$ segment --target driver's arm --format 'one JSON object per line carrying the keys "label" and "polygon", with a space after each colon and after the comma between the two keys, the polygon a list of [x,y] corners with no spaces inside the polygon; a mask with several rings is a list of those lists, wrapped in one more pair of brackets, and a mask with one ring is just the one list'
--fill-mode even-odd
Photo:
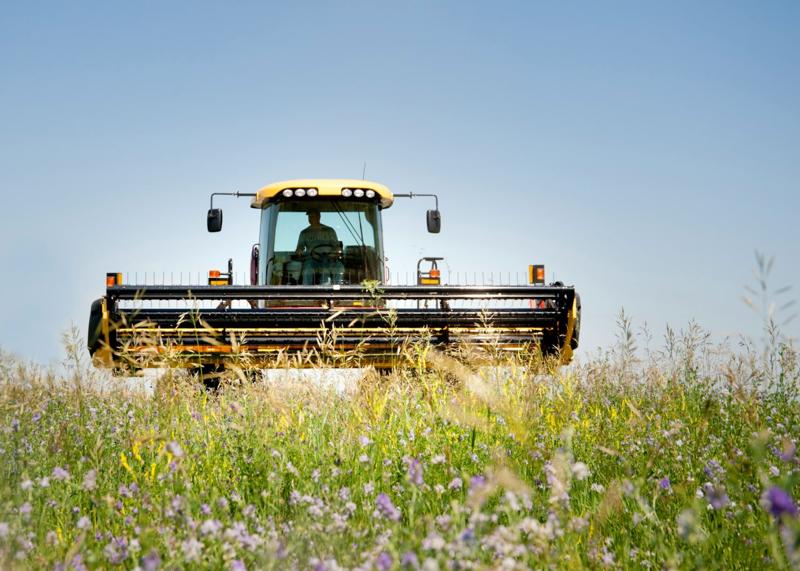
{"label": "driver's arm", "polygon": [[296,255],[301,255],[306,247],[305,231],[301,231],[298,240],[297,246],[295,252]]}
{"label": "driver's arm", "polygon": [[338,249],[339,245],[339,241],[335,229],[331,228],[330,227],[330,231],[331,237],[330,235],[331,245],[336,249]]}

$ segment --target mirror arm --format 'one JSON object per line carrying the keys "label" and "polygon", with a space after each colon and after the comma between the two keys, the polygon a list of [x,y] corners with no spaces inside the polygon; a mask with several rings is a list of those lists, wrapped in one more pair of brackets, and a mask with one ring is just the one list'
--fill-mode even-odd
{"label": "mirror arm", "polygon": [[417,193],[409,192],[411,193],[397,194],[392,195],[396,198],[399,197],[405,198],[424,197],[433,197],[435,200],[435,209],[437,210],[439,209],[438,202],[438,196],[435,194],[425,194]]}
{"label": "mirror arm", "polygon": [[255,193],[244,193],[236,192],[230,193],[220,192],[216,192],[211,194],[210,199],[210,209],[213,209],[213,204],[214,196],[224,196],[245,197],[254,197],[258,195]]}

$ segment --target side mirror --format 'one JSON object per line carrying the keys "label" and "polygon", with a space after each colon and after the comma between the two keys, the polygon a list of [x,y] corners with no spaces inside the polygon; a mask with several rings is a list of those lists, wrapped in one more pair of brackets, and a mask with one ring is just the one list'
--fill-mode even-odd
{"label": "side mirror", "polygon": [[260,248],[258,242],[252,246],[251,254],[250,271],[250,285],[258,285],[258,272],[259,266]]}
{"label": "side mirror", "polygon": [[217,232],[221,231],[222,227],[223,214],[221,209],[209,209],[207,217],[207,226],[208,232]]}
{"label": "side mirror", "polygon": [[441,229],[441,213],[437,210],[428,210],[426,215],[427,229],[429,233],[439,233]]}

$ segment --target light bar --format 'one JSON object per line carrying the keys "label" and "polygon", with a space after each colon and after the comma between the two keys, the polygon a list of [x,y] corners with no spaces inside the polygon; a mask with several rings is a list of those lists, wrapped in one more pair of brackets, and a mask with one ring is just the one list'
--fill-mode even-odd
{"label": "light bar", "polygon": [[294,191],[295,196],[300,197],[302,197],[306,195],[306,190],[302,188],[299,188]]}
{"label": "light bar", "polygon": [[365,192],[367,198],[373,198],[375,197],[375,193],[373,190],[369,189]]}
{"label": "light bar", "polygon": [[353,195],[357,198],[360,198],[364,196],[364,190],[362,189],[356,189],[353,191]]}
{"label": "light bar", "polygon": [[292,197],[293,195],[294,194],[292,189],[286,189],[282,191],[282,195],[285,197]]}
{"label": "light bar", "polygon": [[306,193],[308,197],[313,197],[317,196],[318,192],[318,190],[314,188],[309,188]]}
{"label": "light bar", "polygon": [[341,193],[344,197],[348,198],[352,196],[353,192],[352,190],[348,188],[344,188]]}

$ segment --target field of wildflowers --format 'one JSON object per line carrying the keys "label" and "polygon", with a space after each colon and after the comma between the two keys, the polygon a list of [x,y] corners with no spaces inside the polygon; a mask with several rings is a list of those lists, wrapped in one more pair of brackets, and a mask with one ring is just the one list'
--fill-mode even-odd
{"label": "field of wildflowers", "polygon": [[272,569],[788,568],[800,565],[798,513],[800,411],[797,392],[800,374],[796,352],[785,342],[757,350],[752,344],[714,345],[696,325],[681,333],[667,332],[663,349],[638,349],[625,319],[619,345],[564,369],[508,356],[481,368],[423,347],[414,348],[414,363],[387,376],[367,373],[354,396],[311,389],[286,392],[261,382],[231,380],[209,393],[190,378],[167,374],[151,398],[118,389],[98,390],[91,380],[96,373],[75,357],[65,379],[3,356],[0,373],[0,566],[5,569],[161,568]]}

